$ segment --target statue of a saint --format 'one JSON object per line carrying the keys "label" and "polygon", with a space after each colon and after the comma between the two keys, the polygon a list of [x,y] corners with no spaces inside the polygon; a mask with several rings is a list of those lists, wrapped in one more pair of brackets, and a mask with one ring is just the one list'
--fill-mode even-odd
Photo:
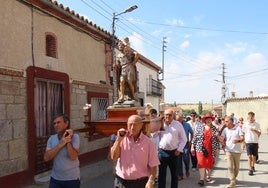
{"label": "statue of a saint", "polygon": [[125,101],[135,100],[136,101],[138,100],[136,95],[137,89],[137,71],[136,64],[138,60],[138,53],[131,49],[130,46],[129,39],[128,37],[123,40],[119,42],[118,46],[120,53],[117,55],[114,67],[116,71],[117,81],[117,85],[118,95],[119,97],[117,103],[122,103]]}

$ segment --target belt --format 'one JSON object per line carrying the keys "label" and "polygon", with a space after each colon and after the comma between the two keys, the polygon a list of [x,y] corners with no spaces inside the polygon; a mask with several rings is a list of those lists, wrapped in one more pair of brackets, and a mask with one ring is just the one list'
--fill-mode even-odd
{"label": "belt", "polygon": [[123,183],[130,183],[142,181],[146,180],[147,182],[148,178],[149,177],[143,177],[136,179],[128,180],[124,179],[117,175],[115,175],[118,180]]}
{"label": "belt", "polygon": [[167,153],[173,153],[178,149],[170,150],[166,150],[161,148],[159,149]]}

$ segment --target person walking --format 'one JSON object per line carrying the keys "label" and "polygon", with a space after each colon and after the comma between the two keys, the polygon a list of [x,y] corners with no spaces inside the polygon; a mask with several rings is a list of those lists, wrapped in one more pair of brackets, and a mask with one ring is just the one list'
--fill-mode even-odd
{"label": "person walking", "polygon": [[244,132],[245,138],[246,150],[248,158],[248,162],[249,170],[248,174],[251,176],[254,175],[255,169],[256,157],[258,154],[258,149],[259,145],[258,145],[260,134],[261,136],[261,131],[259,123],[258,124],[255,120],[255,113],[253,112],[249,112],[248,115],[247,121],[248,119],[248,121],[243,124],[242,131]]}
{"label": "person walking", "polygon": [[[186,122],[189,123],[193,131],[195,132],[196,127],[202,126],[201,122],[197,120],[198,116],[197,118],[197,113],[194,111],[193,110],[190,114],[191,119],[188,121]],[[196,171],[197,169],[197,159],[196,155],[194,151],[193,151],[189,153],[191,154],[190,155],[192,166],[192,171]],[[190,144],[191,146],[191,143]]]}
{"label": "person walking", "polygon": [[74,133],[72,129],[70,129],[70,121],[68,116],[64,114],[59,114],[61,115],[56,115],[53,119],[53,123],[55,130],[56,134],[50,136],[48,140],[44,156],[44,161],[48,161],[53,160],[52,174],[50,179],[49,188],[59,188],[57,187],[66,188],[80,188],[80,172],[78,156],[79,149],[80,143],[79,135]]}
{"label": "person walking", "polygon": [[115,179],[115,173],[116,161],[112,160],[111,159],[111,148],[116,140],[117,135],[116,134],[112,134],[110,135],[109,148],[107,158],[107,160],[112,161],[112,174]]}
{"label": "person walking", "polygon": [[206,174],[206,181],[209,182],[211,181],[211,171],[214,165],[214,163],[215,159],[219,152],[220,147],[219,142],[217,135],[217,128],[211,122],[215,119],[214,118],[211,114],[207,114],[202,117],[202,122],[205,124],[202,126],[197,126],[195,132],[194,137],[192,141],[191,152],[196,152],[198,164],[199,169],[200,179],[198,183],[200,186],[204,186],[204,182],[205,176]]}
{"label": "person walking", "polygon": [[137,115],[132,115],[128,118],[127,125],[127,130],[122,128],[117,131],[117,136],[116,140],[111,149],[111,160],[117,160],[115,180],[114,181],[114,187],[117,188],[153,188],[156,174],[156,168],[159,164],[159,160],[157,154],[157,152],[152,141],[142,132],[143,127],[143,123],[141,117]]}
{"label": "person walking", "polygon": [[183,114],[182,114],[178,112],[175,116],[175,119],[181,123],[184,129],[186,135],[187,141],[187,142],[184,148],[182,153],[178,156],[178,181],[183,180],[183,175],[184,177],[183,170],[183,163],[184,165],[186,178],[190,176],[189,168],[190,164],[190,144],[192,140],[194,133],[193,135],[193,131],[190,125],[185,121],[184,120]]}
{"label": "person walking", "polygon": [[227,188],[232,188],[236,187],[236,179],[239,172],[240,164],[240,159],[242,151],[241,143],[242,143],[244,139],[244,135],[240,127],[239,126],[234,124],[234,120],[232,116],[227,116],[225,119],[226,127],[222,132],[220,138],[221,141],[225,142],[225,148],[227,161],[228,169],[228,173],[230,181],[229,185],[227,185]]}
{"label": "person walking", "polygon": [[[242,130],[244,122],[244,121],[243,117],[240,117],[238,121],[238,124],[237,124],[241,129]],[[242,142],[241,146],[243,151],[245,150],[245,142]]]}
{"label": "person walking", "polygon": [[159,169],[158,184],[158,188],[166,188],[166,183],[167,167],[169,167],[171,175],[171,188],[177,188],[178,186],[178,156],[182,153],[184,148],[187,141],[186,135],[182,125],[177,121],[174,118],[174,111],[171,109],[166,109],[164,112],[164,130],[160,131],[160,135],[159,150],[158,155],[160,162]]}
{"label": "person walking", "polygon": [[[158,114],[156,109],[153,108],[149,110],[151,120],[150,127],[151,125],[150,129],[152,132],[150,134],[152,142],[153,142],[156,149],[158,152],[159,144],[159,134],[160,126],[159,128],[160,120],[158,118]],[[158,179],[159,171],[158,165],[157,167],[156,174],[155,183],[158,183]]]}

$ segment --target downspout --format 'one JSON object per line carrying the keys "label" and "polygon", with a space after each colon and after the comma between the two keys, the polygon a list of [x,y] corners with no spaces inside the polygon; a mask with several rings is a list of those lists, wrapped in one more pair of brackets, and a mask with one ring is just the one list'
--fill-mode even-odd
{"label": "downspout", "polygon": [[31,49],[32,61],[33,67],[35,67],[35,63],[34,52],[34,19],[33,21],[34,17],[33,13],[34,15],[33,7],[32,5],[31,10]]}

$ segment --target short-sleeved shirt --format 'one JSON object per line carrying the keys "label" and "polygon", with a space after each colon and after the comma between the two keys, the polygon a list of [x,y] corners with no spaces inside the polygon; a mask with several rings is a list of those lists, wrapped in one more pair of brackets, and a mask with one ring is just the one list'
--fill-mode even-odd
{"label": "short-sleeved shirt", "polygon": [[226,144],[225,151],[230,152],[238,153],[242,153],[242,150],[241,143],[233,143],[233,140],[238,140],[241,138],[239,137],[244,135],[240,127],[238,126],[234,126],[233,128],[229,129],[228,127],[224,128],[224,129],[221,134],[225,139],[226,137]]}
{"label": "short-sleeved shirt", "polygon": [[251,128],[253,128],[259,131],[261,131],[259,123],[255,122],[252,123],[246,122],[243,124],[242,131],[244,132],[245,138],[245,143],[258,143],[259,139],[259,137],[256,132],[252,131],[251,132]]}
{"label": "short-sleeved shirt", "polygon": [[[59,180],[75,180],[80,179],[80,173],[79,162],[78,158],[74,160],[72,160],[68,157],[67,150],[67,146],[64,146],[58,153],[54,158],[53,160],[52,175],[51,175],[54,179]],[[51,136],[48,140],[47,145],[47,149],[51,149],[57,146],[60,142],[60,141],[57,134]],[[80,145],[80,140],[78,134],[73,134],[72,141],[72,146],[77,149],[79,149]]]}
{"label": "short-sleeved shirt", "polygon": [[135,142],[133,136],[127,136],[122,140],[120,144],[121,150],[120,158],[118,159],[116,169],[116,174],[120,177],[126,180],[131,180],[138,179],[143,177],[147,177],[149,176],[151,172],[150,173],[151,168],[159,165],[160,163],[158,157],[157,152],[152,141],[146,136],[142,133],[141,133],[139,137]]}

